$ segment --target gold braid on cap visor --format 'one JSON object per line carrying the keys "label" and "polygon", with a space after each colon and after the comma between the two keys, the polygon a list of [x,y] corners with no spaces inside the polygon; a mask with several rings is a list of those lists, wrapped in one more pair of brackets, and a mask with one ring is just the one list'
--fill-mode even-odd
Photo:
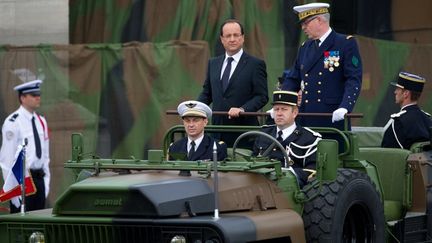
{"label": "gold braid on cap visor", "polygon": [[403,78],[407,80],[409,80],[415,82],[421,83],[425,83],[426,80],[424,78],[418,77],[408,76],[403,74],[399,74],[399,77]]}
{"label": "gold braid on cap visor", "polygon": [[328,8],[316,8],[318,9],[313,9],[305,11],[298,13],[299,20],[301,21],[307,18],[308,17],[315,15],[321,14],[328,13]]}

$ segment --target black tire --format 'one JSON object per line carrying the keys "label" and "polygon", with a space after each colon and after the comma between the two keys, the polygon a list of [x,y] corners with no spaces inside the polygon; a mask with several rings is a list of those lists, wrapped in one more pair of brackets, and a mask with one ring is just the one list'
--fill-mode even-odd
{"label": "black tire", "polygon": [[374,184],[366,174],[359,171],[348,169],[339,169],[336,181],[325,183],[324,182],[320,192],[317,185],[307,193],[308,197],[314,196],[319,191],[319,195],[305,204],[303,216],[307,242],[326,242],[330,243],[355,242],[385,242],[385,221],[383,205]]}

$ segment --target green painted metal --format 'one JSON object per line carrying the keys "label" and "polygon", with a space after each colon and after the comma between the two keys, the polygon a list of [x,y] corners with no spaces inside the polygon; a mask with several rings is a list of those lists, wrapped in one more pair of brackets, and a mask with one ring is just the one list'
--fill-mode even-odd
{"label": "green painted metal", "polygon": [[319,181],[332,181],[336,179],[337,175],[337,170],[340,164],[340,161],[338,155],[338,144],[336,140],[328,140],[327,139],[319,141],[318,145],[317,162],[317,177]]}
{"label": "green painted metal", "polygon": [[[377,147],[359,147],[358,140],[362,133],[350,132],[341,132],[331,128],[316,128],[316,130],[325,134],[336,133],[343,137],[347,149],[339,154],[337,141],[324,139],[318,143],[318,153],[317,180],[300,189],[294,175],[281,168],[280,161],[267,161],[263,158],[248,157],[248,161],[218,161],[218,172],[223,173],[237,172],[259,174],[266,177],[275,183],[292,206],[295,211],[302,215],[304,203],[317,196],[315,195],[306,196],[309,189],[318,184],[336,179],[336,172],[338,168],[347,168],[359,170],[367,174],[374,183],[381,196],[384,206],[384,213],[387,221],[401,219],[404,215],[405,210],[411,207],[412,199],[412,176],[407,167],[406,160],[411,151],[398,149],[385,149]],[[99,198],[122,198],[126,200],[129,186],[135,184],[142,178],[139,174],[128,179],[119,180],[101,173],[107,171],[115,171],[119,172],[128,170],[149,171],[197,171],[202,178],[212,178],[213,162],[205,161],[168,161],[164,159],[165,150],[149,150],[149,160],[143,160],[134,158],[126,159],[102,159],[86,152],[85,143],[81,134],[73,134],[72,139],[72,149],[73,159],[64,164],[67,169],[91,171],[93,175],[88,180],[84,179],[69,187],[69,189],[58,198],[59,202],[64,201],[77,191],[88,191],[87,198],[80,197],[80,201],[84,203],[83,207]],[[76,235],[79,230],[88,231],[86,224],[92,227],[105,227],[104,231],[98,228],[97,232],[115,232],[112,220],[115,220],[115,204],[111,211],[97,210],[93,212],[93,216],[83,218],[72,216],[68,217],[59,215],[63,209],[57,205],[52,214],[50,210],[45,210],[38,213],[32,211],[22,218],[15,215],[8,215],[0,218],[0,232],[7,232],[9,236],[22,235],[29,235],[32,231],[41,230],[53,236],[53,228],[60,232],[75,230],[71,235]],[[211,132],[256,130],[260,127],[227,127],[210,125],[207,129]],[[168,130],[164,138],[163,146],[168,146],[169,141],[179,133],[184,133],[184,126],[175,126]],[[104,176],[100,181],[98,175]],[[80,224],[75,221],[80,218]],[[3,239],[0,242],[10,242]],[[131,226],[122,226],[126,229]],[[91,206],[86,209],[91,210]]]}

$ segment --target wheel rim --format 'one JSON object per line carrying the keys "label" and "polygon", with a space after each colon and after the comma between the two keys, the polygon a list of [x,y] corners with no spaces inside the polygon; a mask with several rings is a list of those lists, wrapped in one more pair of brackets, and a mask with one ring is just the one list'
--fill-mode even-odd
{"label": "wheel rim", "polygon": [[373,222],[372,217],[367,207],[361,204],[355,204],[350,207],[345,218],[342,237],[343,237],[343,242],[372,242],[373,237],[374,233],[374,226]]}

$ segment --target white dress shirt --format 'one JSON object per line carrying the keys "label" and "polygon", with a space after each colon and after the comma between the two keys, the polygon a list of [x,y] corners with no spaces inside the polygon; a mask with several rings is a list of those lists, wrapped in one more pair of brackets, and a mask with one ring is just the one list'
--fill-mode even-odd
{"label": "white dress shirt", "polygon": [[[229,78],[231,78],[232,75],[235,70],[235,69],[238,64],[243,53],[243,49],[239,49],[241,50],[232,56],[230,57],[233,57],[233,61],[231,63],[231,69]],[[229,56],[227,55],[229,54],[225,54],[225,58],[223,64],[220,75],[220,79],[222,79],[223,74],[227,65],[227,60]]]}
{"label": "white dress shirt", "polygon": [[188,139],[187,148],[188,154],[191,148],[191,142],[194,141],[195,143],[195,151],[197,150],[199,146],[203,139],[204,135],[203,133],[198,139],[194,140],[191,140],[188,136]]}
{"label": "white dress shirt", "polygon": [[293,132],[294,131],[296,127],[296,123],[293,123],[292,125],[282,130],[278,127],[277,126],[276,137],[277,139],[279,131],[282,131],[283,132],[282,136],[283,140],[287,139]]}

